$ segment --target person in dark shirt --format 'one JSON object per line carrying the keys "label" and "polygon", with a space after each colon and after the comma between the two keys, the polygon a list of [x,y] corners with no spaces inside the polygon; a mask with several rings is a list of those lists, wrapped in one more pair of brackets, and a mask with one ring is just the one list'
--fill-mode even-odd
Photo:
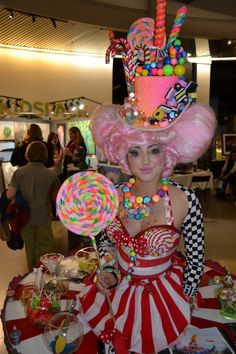
{"label": "person in dark shirt", "polygon": [[24,241],[29,271],[32,270],[33,266],[39,262],[41,256],[45,254],[53,251],[53,234],[51,218],[51,204],[55,202],[58,191],[60,187],[60,182],[56,174],[48,168],[44,166],[45,161],[47,161],[48,153],[45,144],[39,141],[34,141],[27,146],[26,153],[27,165],[18,168],[14,173],[11,179],[6,195],[9,200],[14,200],[17,192],[21,192],[20,193],[27,203],[30,213],[30,217],[28,222],[21,230],[21,236]]}
{"label": "person in dark shirt", "polygon": [[54,164],[53,155],[53,151],[49,148],[47,143],[43,141],[42,131],[39,125],[32,123],[27,130],[23,138],[17,145],[13,151],[10,161],[12,165],[13,166],[17,166],[21,167],[27,164],[28,162],[25,156],[26,150],[29,144],[34,141],[41,141],[46,146],[48,153],[48,158],[44,165],[47,167],[52,167]]}
{"label": "person in dark shirt", "polygon": [[63,175],[64,179],[68,178],[68,165],[72,164],[82,171],[88,168],[88,166],[86,162],[86,158],[87,150],[84,140],[84,139],[78,127],[71,127],[69,130],[69,134],[70,140],[66,147],[64,154],[64,162]]}

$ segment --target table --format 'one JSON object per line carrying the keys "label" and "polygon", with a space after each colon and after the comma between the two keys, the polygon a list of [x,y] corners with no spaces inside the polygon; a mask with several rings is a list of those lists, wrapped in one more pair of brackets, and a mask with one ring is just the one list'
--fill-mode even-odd
{"label": "table", "polygon": [[[199,188],[200,189],[213,189],[213,173],[209,170],[198,170],[200,171],[185,173],[177,173],[172,175],[169,179],[174,182],[177,183],[181,184],[189,189],[191,185],[192,190],[193,189]],[[208,183],[206,185],[206,182],[197,182],[192,183],[192,177],[195,176],[210,176],[210,179]]]}
{"label": "table", "polygon": [[[32,354],[50,354],[43,341],[41,329],[37,329],[30,327],[25,316],[24,309],[16,295],[23,284],[34,281],[35,273],[31,273],[24,276],[14,278],[10,285],[16,290],[15,300],[12,302],[5,300],[4,306],[2,310],[1,315],[6,345],[9,353],[16,354]],[[200,292],[204,301],[199,309],[194,310],[191,323],[194,326],[200,328],[219,327],[224,329],[226,323],[231,323],[236,321],[227,320],[220,315],[218,302],[214,295],[215,289],[220,285],[209,285],[209,281],[213,279],[214,276],[227,274],[226,269],[221,267],[219,264],[211,261],[206,261],[203,275],[200,286]],[[95,336],[89,331],[85,336],[82,345],[76,353],[79,354],[97,354],[97,345]],[[84,284],[80,283],[70,282],[69,289],[64,297],[60,300],[62,310],[66,308],[67,299],[71,299],[83,288]],[[14,324],[22,331],[21,343],[17,347],[11,344],[9,335],[12,329]],[[76,308],[77,314],[78,312],[78,308]]]}

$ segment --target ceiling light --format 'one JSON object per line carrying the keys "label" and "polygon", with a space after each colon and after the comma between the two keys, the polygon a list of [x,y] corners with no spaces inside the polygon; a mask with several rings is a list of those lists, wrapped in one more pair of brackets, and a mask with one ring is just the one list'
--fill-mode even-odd
{"label": "ceiling light", "polygon": [[72,100],[70,104],[70,110],[72,111],[76,111],[77,110],[77,106],[74,102],[74,100]]}
{"label": "ceiling light", "polygon": [[84,109],[85,105],[83,102],[79,101],[79,108],[80,110]]}
{"label": "ceiling light", "polygon": [[228,45],[231,45],[232,43],[231,39],[230,41],[229,39],[227,42]]}

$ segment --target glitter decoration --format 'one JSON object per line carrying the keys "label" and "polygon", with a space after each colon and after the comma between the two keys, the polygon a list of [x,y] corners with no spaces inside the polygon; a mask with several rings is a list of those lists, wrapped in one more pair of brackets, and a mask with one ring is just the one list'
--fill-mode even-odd
{"label": "glitter decoration", "polygon": [[96,172],[88,171],[84,171],[75,174],[68,178],[62,185],[58,193],[56,203],[57,213],[60,219],[67,229],[78,235],[87,236],[92,238],[111,224],[117,213],[119,204],[118,194],[116,189],[112,182],[104,176]]}

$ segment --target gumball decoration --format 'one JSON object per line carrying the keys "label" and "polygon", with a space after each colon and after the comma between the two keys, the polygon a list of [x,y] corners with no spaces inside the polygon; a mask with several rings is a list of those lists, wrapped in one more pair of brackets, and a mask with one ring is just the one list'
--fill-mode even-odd
{"label": "gumball decoration", "polygon": [[173,73],[173,67],[171,65],[167,64],[168,65],[164,65],[163,70],[165,76],[171,76]]}
{"label": "gumball decoration", "polygon": [[162,68],[161,68],[157,70],[157,75],[159,76],[163,76],[164,74],[164,72]]}
{"label": "gumball decoration", "polygon": [[174,46],[177,46],[175,45],[181,46],[181,40],[180,39],[176,39],[174,42]]}
{"label": "gumball decoration", "polygon": [[141,66],[137,66],[136,69],[136,73],[141,75],[142,73],[143,68]]}
{"label": "gumball decoration", "polygon": [[149,71],[147,69],[143,69],[142,72],[142,76],[148,76],[149,75]]}
{"label": "gumball decoration", "polygon": [[153,76],[157,76],[158,74],[158,69],[154,68],[152,69],[151,70],[151,75]]}
{"label": "gumball decoration", "polygon": [[180,59],[179,57],[178,64],[183,65],[186,63],[186,59],[182,57]]}
{"label": "gumball decoration", "polygon": [[176,58],[172,58],[171,61],[171,65],[174,66],[178,64],[178,62]]}
{"label": "gumball decoration", "polygon": [[184,66],[179,64],[174,67],[174,72],[177,76],[181,76],[185,74],[185,70],[186,70]]}

